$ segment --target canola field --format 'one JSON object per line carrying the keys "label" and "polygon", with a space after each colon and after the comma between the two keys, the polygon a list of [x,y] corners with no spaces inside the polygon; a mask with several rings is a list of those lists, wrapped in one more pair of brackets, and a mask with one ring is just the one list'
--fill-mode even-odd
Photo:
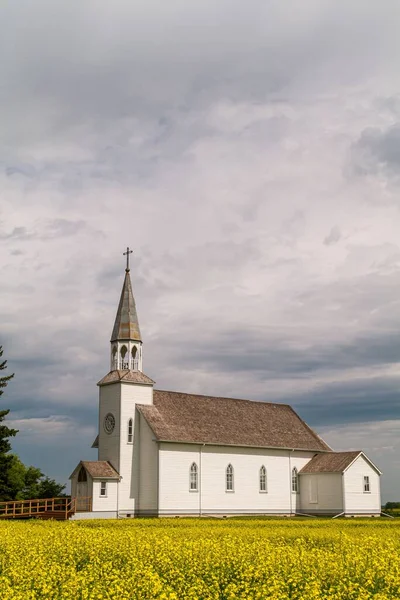
{"label": "canola field", "polygon": [[139,599],[177,600],[262,599],[335,599],[339,600],[400,599],[400,520],[310,520],[297,519],[231,519],[227,520],[195,519],[142,519],[111,521],[84,521],[70,522],[28,521],[0,522],[0,600],[60,599],[65,600],[100,599],[134,600]]}

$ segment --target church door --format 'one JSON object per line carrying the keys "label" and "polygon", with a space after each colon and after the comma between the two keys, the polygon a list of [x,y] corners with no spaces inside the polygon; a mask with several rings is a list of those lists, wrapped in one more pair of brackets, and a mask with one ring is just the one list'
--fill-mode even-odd
{"label": "church door", "polygon": [[90,503],[88,495],[88,485],[86,469],[82,466],[79,472],[78,477],[77,486],[76,509],[78,511],[86,511],[90,510]]}
{"label": "church door", "polygon": [[318,481],[316,476],[315,475],[310,477],[309,486],[309,502],[315,504],[319,503],[318,502]]}

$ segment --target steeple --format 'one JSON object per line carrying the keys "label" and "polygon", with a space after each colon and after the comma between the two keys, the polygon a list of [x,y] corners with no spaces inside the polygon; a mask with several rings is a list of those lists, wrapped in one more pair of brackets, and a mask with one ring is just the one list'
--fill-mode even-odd
{"label": "steeple", "polygon": [[111,370],[142,370],[142,341],[130,277],[129,256],[131,252],[127,247],[127,251],[123,254],[127,256],[127,265],[125,271],[125,276],[117,312],[111,338]]}
{"label": "steeple", "polygon": [[134,300],[129,270],[126,270],[126,272],[121,294],[120,300],[112,333],[111,342],[126,340],[142,341],[140,331],[135,302]]}

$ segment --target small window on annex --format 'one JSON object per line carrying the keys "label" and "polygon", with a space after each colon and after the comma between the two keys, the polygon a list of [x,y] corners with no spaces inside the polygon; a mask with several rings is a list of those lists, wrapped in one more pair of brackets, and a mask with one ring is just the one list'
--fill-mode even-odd
{"label": "small window on annex", "polygon": [[363,479],[363,489],[364,493],[369,493],[370,491],[370,480],[369,476],[364,476]]}
{"label": "small window on annex", "polygon": [[190,476],[189,487],[190,491],[198,491],[198,468],[196,463],[192,463],[191,467],[190,468]]}
{"label": "small window on annex", "polygon": [[264,465],[262,465],[259,472],[259,491],[262,492],[267,492],[267,473],[266,469]]}
{"label": "small window on annex", "polygon": [[133,443],[133,420],[131,417],[128,422],[128,434],[127,439],[128,443]]}
{"label": "small window on annex", "polygon": [[299,493],[299,480],[298,471],[296,467],[295,466],[292,470],[292,476],[291,480],[292,484],[292,492],[295,493]]}
{"label": "small window on annex", "polygon": [[226,491],[229,492],[233,492],[234,490],[234,474],[233,465],[229,464],[226,469]]}
{"label": "small window on annex", "polygon": [[100,484],[100,497],[106,497],[107,495],[107,482],[105,481],[101,481]]}

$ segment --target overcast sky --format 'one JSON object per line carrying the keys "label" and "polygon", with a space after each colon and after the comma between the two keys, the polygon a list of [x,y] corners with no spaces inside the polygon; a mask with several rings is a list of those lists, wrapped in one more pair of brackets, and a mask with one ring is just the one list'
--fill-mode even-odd
{"label": "overcast sky", "polygon": [[157,381],[157,388],[289,403],[335,449],[363,449],[383,471],[383,500],[400,500],[400,5],[398,0],[285,0],[114,0],[60,0],[4,2],[0,9],[0,245],[0,343],[15,377],[2,397],[2,408],[12,408],[10,419],[20,431],[13,445],[22,458],[64,483],[80,459],[97,459],[90,446],[97,432],[98,381],[109,370],[109,341],[124,275],[124,247],[134,248],[131,274],[144,343],[144,372]]}

